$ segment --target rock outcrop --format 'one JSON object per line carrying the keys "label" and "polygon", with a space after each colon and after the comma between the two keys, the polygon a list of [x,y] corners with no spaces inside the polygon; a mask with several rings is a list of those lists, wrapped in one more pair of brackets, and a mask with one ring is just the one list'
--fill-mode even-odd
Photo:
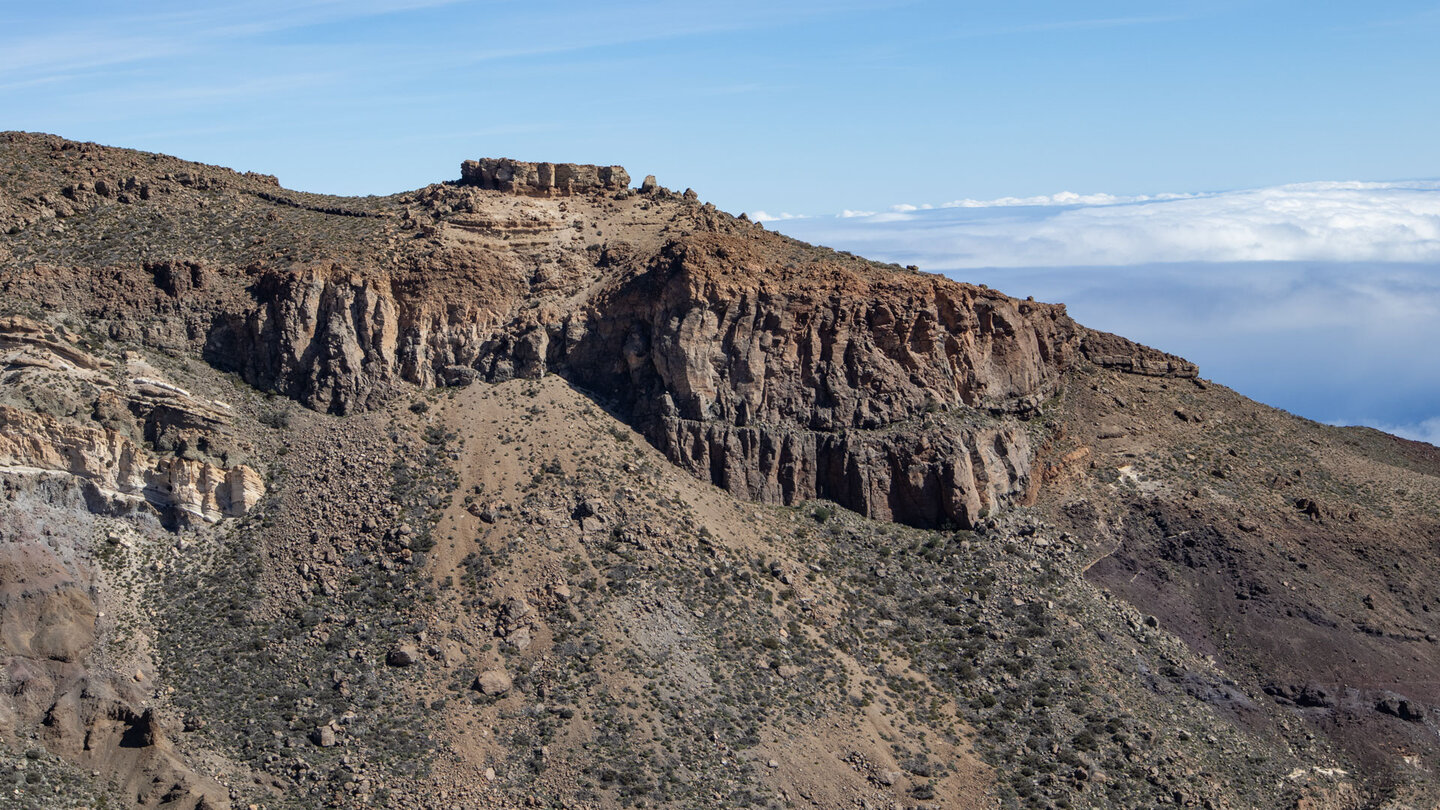
{"label": "rock outcrop", "polygon": [[921,525],[973,525],[981,514],[1007,504],[1027,487],[1032,447],[1017,418],[1032,413],[1058,386],[1060,372],[1075,358],[1079,332],[1060,307],[1017,301],[993,292],[928,276],[883,274],[866,267],[810,267],[792,274],[762,274],[735,260],[743,248],[739,241],[716,238],[671,245],[633,277],[598,298],[583,330],[565,329],[575,347],[559,356],[565,373],[587,387],[607,391],[626,403],[636,422],[677,464],[741,497],[788,504],[823,497],[865,514]]}
{"label": "rock outcrop", "polygon": [[262,477],[244,464],[227,469],[199,460],[159,456],[143,449],[115,430],[72,424],[0,405],[0,476],[67,476],[82,485],[95,510],[122,513],[146,504],[163,514],[177,513],[212,522],[224,517],[242,515],[255,505],[265,490]]}
{"label": "rock outcrop", "polygon": [[15,316],[0,319],[0,357],[9,369],[4,378],[8,393],[0,402],[0,475],[13,478],[57,478],[80,487],[91,510],[115,514],[150,508],[168,522],[191,520],[213,521],[246,513],[265,493],[264,481],[254,469],[242,464],[225,465],[199,449],[220,449],[226,443],[230,418],[223,404],[204,401],[161,379],[155,370],[134,357],[123,369],[81,350],[35,320]]}
{"label": "rock outcrop", "polygon": [[256,303],[246,314],[217,317],[205,350],[214,363],[320,409],[342,413],[381,402],[404,382],[426,386],[558,374],[617,401],[636,425],[680,466],[742,497],[786,504],[826,497],[866,514],[922,525],[972,525],[980,514],[1007,505],[1027,488],[1032,446],[1019,422],[1056,391],[1064,369],[1079,359],[1080,330],[1059,306],[1024,301],[936,277],[883,272],[870,265],[822,260],[772,274],[742,236],[700,235],[668,242],[654,255],[617,251],[598,257],[605,270],[580,307],[530,310],[499,318],[482,306],[452,302],[443,309],[419,291],[335,268],[262,274],[250,289]]}
{"label": "rock outcrop", "polygon": [[628,187],[631,178],[623,167],[582,164],[519,161],[506,158],[486,158],[464,161],[461,166],[461,183],[487,189],[528,194],[570,194],[601,190],[616,190]]}
{"label": "rock outcrop", "polygon": [[[95,270],[88,280],[66,279],[61,292],[37,288],[30,295],[74,296],[78,287],[105,301],[112,334],[135,334],[119,313],[155,307],[175,326],[156,339],[198,350],[211,364],[321,411],[344,414],[381,405],[409,385],[429,387],[557,373],[608,400],[679,466],[742,497],[784,503],[827,497],[862,513],[920,525],[968,525],[1026,493],[1037,441],[1026,423],[1057,390],[1067,369],[1084,362],[1146,375],[1195,376],[1196,368],[1182,359],[1075,325],[1062,306],[1039,303],[795,243],[676,194],[614,195],[630,181],[622,168],[489,159],[464,163],[461,184],[432,186],[344,221],[359,243],[385,245],[384,262],[369,254],[286,262],[258,259],[242,266],[192,260],[142,263],[139,270]],[[160,476],[185,493],[226,481],[224,474],[179,467]],[[203,514],[225,513],[224,498],[186,497]],[[302,213],[316,216],[344,201],[313,201]],[[226,188],[252,180],[217,174],[212,180]],[[113,291],[117,278],[128,279],[123,301]]]}
{"label": "rock outcrop", "polygon": [[1033,448],[1023,427],[1003,422],[990,427],[955,428],[942,422],[916,425],[906,433],[852,431],[828,432],[735,426],[721,422],[672,419],[661,422],[657,441],[679,466],[742,498],[773,503],[792,504],[814,498],[826,498],[868,516],[923,526],[973,527],[990,512],[1018,501],[1028,486]]}
{"label": "rock outcrop", "polygon": [[1159,351],[1114,334],[1088,330],[1081,344],[1081,349],[1088,360],[1100,366],[1138,375],[1160,377],[1195,378],[1199,373],[1198,366],[1177,356]]}

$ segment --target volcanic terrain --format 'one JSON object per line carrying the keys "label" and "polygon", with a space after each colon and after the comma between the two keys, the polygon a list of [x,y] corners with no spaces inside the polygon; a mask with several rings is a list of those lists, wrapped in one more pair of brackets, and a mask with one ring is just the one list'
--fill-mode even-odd
{"label": "volcanic terrain", "polygon": [[1064,308],[797,242],[618,168],[491,159],[464,162],[460,179],[386,197],[338,198],[284,189],[275,178],[33,133],[0,133],[0,800],[6,807],[831,808],[1109,807],[1430,808],[1440,802],[1440,450],[1363,428],[1329,428],[1259,404],[1202,378],[1193,363],[1071,321]]}

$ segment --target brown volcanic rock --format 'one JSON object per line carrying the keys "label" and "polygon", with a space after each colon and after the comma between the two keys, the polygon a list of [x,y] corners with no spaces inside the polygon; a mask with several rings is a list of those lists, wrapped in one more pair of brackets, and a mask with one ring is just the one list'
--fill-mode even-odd
{"label": "brown volcanic rock", "polygon": [[[500,323],[482,299],[438,309],[425,285],[398,293],[392,282],[335,268],[263,273],[250,290],[258,305],[243,316],[220,316],[207,337],[206,354],[261,386],[279,390],[317,408],[342,413],[382,402],[401,381],[431,386],[476,377],[494,381],[554,372],[619,399],[645,433],[681,465],[744,497],[784,502],[827,496],[867,514],[926,524],[971,525],[980,510],[999,506],[1024,488],[1030,448],[1014,425],[938,439],[934,448],[904,448],[909,439],[870,433],[932,412],[1027,414],[1054,391],[1064,368],[1076,359],[1080,331],[1060,307],[1026,302],[933,277],[889,273],[822,260],[771,277],[764,259],[736,236],[698,235],[665,244],[655,256],[601,255],[606,274],[583,308],[543,322],[515,317]],[[883,458],[886,474],[855,473],[855,469]],[[727,469],[751,469],[744,479]]]}
{"label": "brown volcanic rock", "polygon": [[1027,492],[1033,452],[1025,429],[1015,425],[956,429],[936,424],[917,425],[906,433],[857,431],[827,432],[734,426],[721,422],[668,419],[658,444],[683,468],[742,498],[788,505],[815,498],[829,499],[867,516],[931,527],[946,525],[972,527],[987,513],[1011,504]]}
{"label": "brown volcanic rock", "polygon": [[[1073,324],[1063,309],[799,244],[657,186],[633,195],[598,167],[511,163],[501,172],[385,198],[343,199],[283,190],[270,178],[14,132],[0,136],[0,219],[0,292],[15,318],[0,319],[0,451],[6,458],[0,516],[0,725],[105,776],[142,804],[274,800],[346,806],[379,802],[504,807],[527,801],[609,805],[619,787],[651,785],[647,805],[738,807],[784,792],[824,806],[884,805],[931,794],[938,805],[1203,806],[1433,806],[1436,748],[1435,453],[1395,439],[1310,425],[1203,382],[1185,360]],[[126,512],[92,495],[129,490],[156,511],[224,517],[218,481],[249,509],[273,485],[257,515],[168,535],[144,507]],[[421,659],[445,660],[453,694],[464,660],[495,667],[494,700],[456,700]],[[755,502],[794,504],[819,496],[876,518],[978,531],[918,531],[818,505],[804,512],[737,503],[706,483]],[[323,412],[310,414],[237,384],[240,379]],[[264,471],[222,482],[250,452]]]}
{"label": "brown volcanic rock", "polygon": [[774,268],[765,253],[732,236],[697,237],[669,245],[638,274],[596,297],[590,316],[603,353],[623,356],[625,366],[583,355],[584,374],[601,365],[628,376],[627,384],[664,389],[681,419],[720,419],[734,424],[775,423],[815,430],[874,429],[935,409],[959,406],[1016,413],[1031,410],[1055,389],[1061,370],[1073,361],[1080,331],[1059,306],[1017,301],[997,293],[931,276],[909,275],[822,259],[796,267]]}
{"label": "brown volcanic rock", "polygon": [[508,158],[486,158],[464,161],[461,166],[461,182],[482,188],[533,194],[561,193],[566,194],[596,190],[613,190],[627,187],[630,180],[628,173],[621,166],[600,166],[584,164],[516,161]]}
{"label": "brown volcanic rock", "polygon": [[[1013,299],[999,293],[804,246],[674,195],[614,198],[610,190],[629,181],[622,169],[503,161],[466,162],[464,185],[430,187],[356,215],[351,201],[279,195],[264,180],[216,170],[167,171],[153,181],[180,184],[163,205],[200,243],[217,194],[230,207],[295,229],[292,243],[304,246],[326,222],[354,231],[357,239],[325,249],[335,260],[290,261],[285,253],[262,258],[243,244],[206,260],[150,257],[136,265],[83,263],[70,274],[36,268],[5,285],[59,306],[84,300],[114,334],[201,352],[210,363],[323,412],[348,413],[385,403],[406,383],[431,386],[555,373],[614,400],[645,435],[684,468],[746,498],[787,503],[825,496],[866,514],[924,525],[972,525],[980,512],[1001,507],[1026,490],[1033,447],[1019,423],[1056,391],[1065,370],[1082,359],[1083,331],[1057,306]],[[1142,347],[1127,344],[1134,370],[1152,373],[1155,362]],[[66,149],[22,139],[10,145],[29,146],[53,164]],[[573,193],[555,199],[503,194],[515,188],[537,193],[562,187]],[[134,333],[146,312],[166,312],[165,325]],[[935,425],[890,435],[883,431],[929,415]],[[616,239],[586,245],[591,228],[618,227]],[[119,204],[105,201],[91,216],[122,215]],[[370,241],[386,246],[368,255],[353,252]],[[76,175],[59,161],[60,186]]]}
{"label": "brown volcanic rock", "polygon": [[1113,334],[1089,330],[1082,341],[1081,349],[1087,359],[1102,367],[1148,376],[1161,377],[1193,378],[1198,377],[1199,370],[1196,365],[1176,356],[1165,353]]}
{"label": "brown volcanic rock", "polygon": [[[763,272],[762,257],[736,237],[716,236],[671,245],[626,282],[600,296],[566,373],[586,385],[623,397],[649,437],[678,464],[742,497],[788,504],[816,497],[830,498],[861,513],[923,525],[972,525],[982,510],[998,508],[1026,488],[1031,445],[1011,414],[1027,414],[1054,390],[1063,369],[1075,359],[1079,331],[1061,307],[1017,301],[995,293],[933,277],[890,273],[824,261],[774,274]],[[949,428],[885,432],[929,413],[948,414]],[[955,425],[956,418],[989,423]]]}

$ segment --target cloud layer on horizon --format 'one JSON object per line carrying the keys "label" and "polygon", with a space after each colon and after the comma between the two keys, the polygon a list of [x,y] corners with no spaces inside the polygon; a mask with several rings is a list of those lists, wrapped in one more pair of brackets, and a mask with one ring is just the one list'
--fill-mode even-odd
{"label": "cloud layer on horizon", "polygon": [[801,239],[990,286],[1010,294],[1066,303],[1072,316],[1085,325],[1125,335],[1198,362],[1204,375],[1258,400],[1322,422],[1369,425],[1412,439],[1440,443],[1440,354],[1429,349],[1440,344],[1440,181],[1387,183],[1309,183],[1262,189],[1138,200],[1092,195],[1084,202],[1059,194],[1062,204],[1033,205],[1024,200],[961,201],[949,208],[911,209],[862,216],[789,219],[771,226]]}
{"label": "cloud layer on horizon", "polygon": [[1440,415],[1422,421],[1418,423],[1406,425],[1393,425],[1377,424],[1369,426],[1412,440],[1425,442],[1440,447]]}
{"label": "cloud layer on horizon", "polygon": [[1440,262],[1440,181],[1316,182],[1228,192],[1128,196],[1063,193],[1038,197],[954,201],[934,206],[899,205],[887,212],[846,211],[834,217],[754,214],[761,221],[784,221],[783,231],[797,237],[826,244],[841,238],[858,253],[879,254],[932,270],[990,267],[1112,266],[1167,262],[1328,261],[1345,262]]}

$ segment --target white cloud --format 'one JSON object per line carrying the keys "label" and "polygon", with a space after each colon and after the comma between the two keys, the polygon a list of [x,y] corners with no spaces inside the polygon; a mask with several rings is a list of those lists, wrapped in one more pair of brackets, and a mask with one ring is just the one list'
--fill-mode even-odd
{"label": "white cloud", "polygon": [[845,210],[835,220],[813,219],[792,231],[795,236],[828,244],[849,243],[850,248],[866,254],[898,254],[928,269],[1054,266],[1106,266],[1169,262],[1320,261],[1361,262],[1440,262],[1440,181],[1405,182],[1317,182],[1229,192],[1130,196],[1073,193],[988,200],[957,200],[930,210],[907,203],[885,213]]}
{"label": "white cloud", "polygon": [[762,210],[747,213],[751,220],[757,222],[770,222],[800,219],[807,218],[803,215],[799,215],[783,212],[772,214]]}
{"label": "white cloud", "polygon": [[960,199],[940,204],[942,208],[982,208],[1005,207],[1062,206],[1098,206],[1142,202],[1193,198],[1208,195],[1200,194],[1183,194],[1165,193],[1153,195],[1142,195],[1120,196],[1104,193],[1083,194],[1067,191],[1063,191],[1053,195],[1042,195],[1026,197],[1004,197],[990,200]]}
{"label": "white cloud", "polygon": [[[42,4],[15,19],[0,20],[0,71],[9,84],[40,79],[84,80],[79,71],[214,53],[253,46],[255,39],[286,31],[449,6],[471,6],[469,11],[454,14],[455,24],[481,26],[486,30],[545,31],[541,37],[511,37],[504,47],[475,47],[460,53],[442,48],[430,53],[405,55],[431,68],[502,59],[560,53],[698,35],[769,28],[868,9],[883,9],[905,0],[851,0],[847,2],[812,0],[779,4],[743,0],[726,15],[715,15],[708,8],[658,0],[630,0],[572,9],[554,9],[551,5],[469,0],[221,0],[199,4],[174,0],[154,0],[146,4],[101,4],[87,14],[46,12]],[[386,64],[393,67],[400,56],[388,53]],[[367,46],[367,59],[375,61],[374,45]],[[254,69],[261,72],[270,66],[256,63]]]}
{"label": "white cloud", "polygon": [[929,210],[907,204],[883,213],[846,217],[814,217],[784,223],[778,230],[805,240],[994,287],[1014,295],[1067,303],[1071,315],[1087,326],[1118,333],[1198,362],[1204,375],[1259,400],[1316,420],[1367,425],[1433,443],[1440,439],[1440,417],[1432,418],[1440,389],[1440,327],[1440,181],[1320,182],[1229,192],[1124,197],[1068,194],[980,201]]}
{"label": "white cloud", "polygon": [[1440,447],[1440,417],[1432,417],[1415,423],[1405,424],[1389,424],[1382,422],[1363,421],[1359,423],[1410,440],[1425,442]]}

